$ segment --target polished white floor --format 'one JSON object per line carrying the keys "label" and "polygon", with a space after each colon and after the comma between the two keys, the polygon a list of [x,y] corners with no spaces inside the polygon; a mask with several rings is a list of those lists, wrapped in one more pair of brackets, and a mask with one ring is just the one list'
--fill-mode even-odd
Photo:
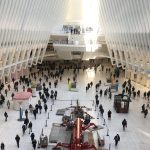
{"label": "polished white floor", "polygon": [[[117,114],[113,107],[113,97],[111,101],[107,98],[101,97],[100,102],[104,108],[104,117],[106,121],[106,124],[103,129],[99,131],[100,135],[105,138],[106,143],[105,148],[112,150],[142,150],[140,149],[146,150],[150,150],[150,118],[149,113],[146,119],[141,113],[141,105],[146,102],[142,97],[132,101],[130,105],[130,109],[128,114]],[[102,83],[106,82],[106,74],[102,72],[98,72],[94,76],[93,72],[85,73],[81,70],[78,76],[77,81],[77,86],[78,92],[72,92],[68,91],[67,82],[68,77],[72,78],[72,71],[67,72],[66,70],[62,80],[63,81],[58,83],[58,88],[55,89],[58,91],[58,97],[53,106],[53,111],[49,111],[50,117],[48,120],[47,118],[47,114],[45,114],[44,109],[42,113],[37,115],[37,120],[34,119],[33,115],[29,114],[29,118],[33,125],[33,131],[36,135],[35,139],[39,140],[42,128],[43,128],[45,134],[49,136],[51,129],[52,123],[61,123],[61,116],[56,116],[55,114],[58,108],[65,108],[70,106],[70,100],[73,100],[73,105],[75,105],[78,98],[80,104],[92,108],[93,111],[90,111],[88,112],[96,118],[92,121],[99,125],[103,125],[103,119],[101,116],[97,120],[98,111],[94,111],[96,109],[92,105],[95,99],[95,83],[102,79]],[[23,122],[18,122],[17,120],[19,116],[19,112],[12,109],[12,101],[11,103],[11,109],[7,110],[6,103],[0,110],[0,143],[4,141],[7,150],[17,150],[15,138],[16,134],[19,134],[21,138],[20,143],[20,148],[18,149],[25,150],[33,150],[29,135],[27,130],[24,136],[22,136],[22,126]],[[115,147],[113,138],[118,132],[121,139],[117,147]],[[121,123],[124,118],[126,118],[128,122],[128,126],[126,131],[122,131],[122,125]],[[92,89],[90,89],[86,94],[85,89],[86,83],[93,81],[94,85]],[[112,119],[110,120],[107,119],[107,113],[109,109],[112,111]],[[36,98],[32,98],[31,104],[35,104],[39,100],[38,93]],[[9,116],[7,122],[4,121],[4,112],[7,111]],[[143,87],[136,84],[136,89],[139,88],[143,91],[147,89]],[[49,99],[48,104],[49,110],[52,103]],[[48,122],[48,126],[45,128],[45,124],[46,118]],[[10,91],[7,99],[5,100],[10,99],[11,93]],[[107,88],[103,85],[99,88],[105,89]],[[109,136],[106,136],[107,132],[107,129],[109,129]],[[121,78],[120,81],[120,88],[121,86],[121,82],[125,79]],[[20,87],[20,91],[22,91],[22,84]],[[96,133],[94,133],[94,137],[96,138]],[[52,90],[54,88],[52,84]],[[52,82],[54,81],[50,79]]]}

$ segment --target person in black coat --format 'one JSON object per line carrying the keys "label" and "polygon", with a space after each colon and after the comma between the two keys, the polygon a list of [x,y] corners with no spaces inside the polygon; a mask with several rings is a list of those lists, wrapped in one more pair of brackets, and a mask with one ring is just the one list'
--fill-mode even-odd
{"label": "person in black coat", "polygon": [[30,136],[31,137],[31,141],[33,141],[35,136],[36,135],[32,132]]}
{"label": "person in black coat", "polygon": [[92,89],[93,83],[94,82],[90,82],[90,85]]}
{"label": "person in black coat", "polygon": [[46,98],[43,99],[44,104],[48,103],[47,102]]}
{"label": "person in black coat", "polygon": [[87,85],[86,88],[86,92],[87,94],[88,89]]}
{"label": "person in black coat", "polygon": [[141,113],[144,113],[145,109],[145,105],[144,103],[141,107],[142,109]]}
{"label": "person in black coat", "polygon": [[104,97],[108,96],[107,95],[107,88],[104,92]]}
{"label": "person in black coat", "polygon": [[102,109],[100,111],[103,118],[103,116],[104,110],[102,106]]}
{"label": "person in black coat", "polygon": [[14,93],[11,94],[12,99],[12,101],[15,95]]}
{"label": "person in black coat", "polygon": [[97,108],[99,104],[99,100],[97,98],[96,103]]}
{"label": "person in black coat", "polygon": [[28,118],[28,110],[26,108],[25,113],[25,117]]}
{"label": "person in black coat", "polygon": [[111,119],[111,115],[112,113],[109,109],[108,114],[108,119]]}
{"label": "person in black coat", "polygon": [[122,122],[123,129],[124,131],[126,126],[127,128],[127,122],[125,118]]}
{"label": "person in black coat", "polygon": [[24,123],[26,126],[27,128],[29,121],[29,119],[27,118],[25,118]]}
{"label": "person in black coat", "polygon": [[137,91],[137,96],[140,97],[140,90]]}
{"label": "person in black coat", "polygon": [[12,80],[14,84],[15,79],[13,77]]}
{"label": "person in black coat", "polygon": [[55,101],[57,98],[57,91],[55,91],[54,95]]}
{"label": "person in black coat", "polygon": [[46,113],[48,108],[46,102],[44,105],[45,114]]}
{"label": "person in black coat", "polygon": [[120,141],[120,137],[118,133],[114,138],[115,142],[115,146],[117,146],[118,145],[118,141]]}
{"label": "person in black coat", "polygon": [[49,82],[49,88],[51,88],[51,82]]}
{"label": "person in black coat", "polygon": [[4,150],[5,148],[5,146],[3,142],[1,144],[1,150]]}
{"label": "person in black coat", "polygon": [[100,103],[99,108],[99,110],[100,112],[103,107]]}
{"label": "person in black coat", "polygon": [[39,105],[40,114],[41,114],[42,108],[42,107],[43,106]]}
{"label": "person in black coat", "polygon": [[18,149],[19,147],[20,138],[19,135],[16,135],[15,139],[17,144]]}
{"label": "person in black coat", "polygon": [[37,141],[35,139],[32,141],[33,149],[35,150],[36,148]]}
{"label": "person in black coat", "polygon": [[110,92],[109,92],[109,97],[110,101],[112,97],[112,93]]}
{"label": "person in black coat", "polygon": [[5,121],[7,121],[8,116],[7,112],[4,113]]}
{"label": "person in black coat", "polygon": [[90,123],[91,119],[90,115],[87,114],[84,119],[84,125],[88,125]]}
{"label": "person in black coat", "polygon": [[28,126],[29,130],[29,135],[31,131],[32,133],[32,122],[30,121]]}
{"label": "person in black coat", "polygon": [[26,125],[24,123],[22,126],[22,130],[23,136],[25,133],[26,129]]}
{"label": "person in black coat", "polygon": [[54,96],[55,95],[51,94],[50,98],[53,100]]}
{"label": "person in black coat", "polygon": [[38,111],[39,105],[37,104],[35,105],[36,113],[38,113]]}
{"label": "person in black coat", "polygon": [[100,93],[100,97],[102,97],[103,92],[101,88]]}
{"label": "person in black coat", "polygon": [[145,119],[148,113],[148,109],[145,109],[144,113],[144,117]]}
{"label": "person in black coat", "polygon": [[41,95],[42,95],[41,91],[39,91],[39,96],[41,100]]}
{"label": "person in black coat", "polygon": [[7,98],[7,93],[8,93],[7,89],[5,89],[5,94]]}
{"label": "person in black coat", "polygon": [[35,118],[36,121],[36,117],[37,111],[36,109],[33,110],[33,114]]}
{"label": "person in black coat", "polygon": [[95,98],[95,100],[98,100],[98,95],[96,93]]}
{"label": "person in black coat", "polygon": [[49,99],[49,95],[50,96],[49,92],[46,92],[45,95],[46,95],[46,99]]}
{"label": "person in black coat", "polygon": [[146,97],[147,93],[145,91],[143,95],[145,100],[146,100]]}
{"label": "person in black coat", "polygon": [[136,92],[134,90],[133,95],[134,100],[136,96]]}

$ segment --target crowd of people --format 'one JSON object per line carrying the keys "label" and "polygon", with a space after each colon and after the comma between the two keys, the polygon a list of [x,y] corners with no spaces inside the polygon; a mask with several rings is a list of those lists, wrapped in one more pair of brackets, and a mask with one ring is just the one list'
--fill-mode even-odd
{"label": "crowd of people", "polygon": [[[49,107],[47,103],[49,101],[57,101],[58,92],[57,88],[62,81],[63,79],[64,71],[72,69],[73,71],[73,81],[76,81],[79,73],[82,68],[83,72],[84,72],[87,67],[85,66],[80,67],[80,64],[76,65],[64,66],[66,65],[59,65],[56,67],[55,65],[51,65],[48,68],[46,63],[45,65],[39,66],[38,65],[38,70],[37,72],[33,72],[31,68],[29,76],[21,76],[18,80],[14,78],[12,78],[12,84],[8,83],[5,87],[4,83],[0,83],[0,105],[4,105],[6,99],[7,99],[7,103],[6,104],[8,109],[12,108],[11,107],[11,101],[8,97],[8,93],[10,93],[12,99],[12,101],[15,94],[15,92],[21,91],[25,91],[30,87],[32,86],[32,81],[39,83],[42,87],[42,91],[41,89],[38,93],[38,98],[39,98],[37,102],[34,106],[31,104],[29,105],[29,109],[25,111],[25,118],[24,122],[22,126],[22,134],[25,135],[27,130],[30,136],[33,148],[34,149],[36,149],[37,145],[37,141],[35,138],[35,133],[32,132],[32,128],[33,124],[29,119],[29,110],[31,114],[33,114],[34,118],[37,119],[37,115],[42,113],[42,109],[46,114]],[[108,98],[110,101],[112,98],[112,92],[110,87],[108,87],[104,90],[100,87],[104,84],[100,79],[99,82],[94,85],[93,81],[89,82],[86,87],[85,90],[86,93],[90,92],[89,90],[95,86],[95,105],[100,113],[102,118],[103,118],[104,112],[107,112],[108,118],[110,120],[111,120],[112,112],[111,110],[106,111],[99,100],[103,98],[103,96]],[[141,96],[141,91],[139,90],[135,91],[135,87],[131,84],[131,80],[129,79],[129,80],[124,82],[122,85],[122,95],[123,97],[127,93],[129,97],[133,97],[134,100],[136,96],[139,97]],[[142,113],[144,113],[144,117],[146,118],[148,111],[149,105],[147,106],[146,107],[144,103],[142,106]],[[20,138],[21,137],[17,134],[15,138],[17,145],[18,149],[19,148]],[[144,92],[144,99],[147,99],[149,102],[150,91],[146,92]],[[127,120],[124,118],[122,122],[123,129],[124,131],[127,126]],[[120,138],[119,134],[118,133],[114,138],[116,147]],[[103,66],[101,71],[110,72],[111,72],[111,68],[106,68]],[[6,112],[4,113],[5,121],[8,121],[8,115],[10,115]],[[5,145],[2,141],[1,146],[1,150],[5,150]],[[68,82],[66,80],[66,84],[71,80],[69,74],[68,77]],[[85,119],[89,124],[90,120],[88,117]],[[99,64],[98,65],[94,65],[95,69],[95,73]],[[18,88],[22,85],[22,89]]]}

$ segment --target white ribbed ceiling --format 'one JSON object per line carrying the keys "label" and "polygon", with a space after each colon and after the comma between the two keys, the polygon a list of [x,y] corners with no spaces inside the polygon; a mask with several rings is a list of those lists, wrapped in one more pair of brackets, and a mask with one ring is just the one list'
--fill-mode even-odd
{"label": "white ribbed ceiling", "polygon": [[77,23],[76,22],[86,25],[84,26],[99,26],[99,0],[70,0],[69,4],[69,8],[67,12],[67,15],[65,21],[70,23],[71,22]]}

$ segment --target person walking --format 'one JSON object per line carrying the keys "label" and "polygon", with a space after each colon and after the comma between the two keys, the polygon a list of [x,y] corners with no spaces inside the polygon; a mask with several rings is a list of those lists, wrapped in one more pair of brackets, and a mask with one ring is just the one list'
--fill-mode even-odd
{"label": "person walking", "polygon": [[7,98],[7,96],[8,90],[6,89],[5,88],[5,94]]}
{"label": "person walking", "polygon": [[23,136],[25,133],[26,129],[26,125],[24,123],[22,126],[22,130]]}
{"label": "person walking", "polygon": [[100,97],[102,97],[103,92],[101,88],[100,93]]}
{"label": "person walking", "polygon": [[26,108],[25,113],[25,117],[28,118],[28,110]]}
{"label": "person walking", "polygon": [[29,119],[27,118],[25,118],[24,123],[26,125],[26,129],[29,123]]}
{"label": "person walking", "polygon": [[8,89],[10,92],[10,88],[11,88],[9,83],[8,85]]}
{"label": "person walking", "polygon": [[104,111],[103,106],[100,111],[102,116],[103,118],[103,115]]}
{"label": "person walking", "polygon": [[141,107],[142,109],[141,113],[144,113],[145,111],[145,105],[144,103]]}
{"label": "person walking", "polygon": [[54,95],[55,101],[57,98],[57,91],[55,91]]}
{"label": "person walking", "polygon": [[33,112],[33,107],[30,103],[29,108],[31,115]]}
{"label": "person walking", "polygon": [[39,98],[41,99],[42,94],[40,90],[39,93]]}
{"label": "person walking", "polygon": [[32,132],[30,136],[31,137],[31,141],[33,141],[35,136],[36,135]]}
{"label": "person walking", "polygon": [[15,79],[13,77],[12,80],[14,84]]}
{"label": "person walking", "polygon": [[11,94],[12,99],[13,101],[14,93]]}
{"label": "person walking", "polygon": [[40,113],[41,115],[42,107],[41,105],[37,106],[39,107]]}
{"label": "person walking", "polygon": [[148,109],[145,109],[144,113],[144,117],[145,119],[148,113]]}
{"label": "person walking", "polygon": [[10,109],[10,101],[8,99],[7,104],[8,109]]}
{"label": "person walking", "polygon": [[25,92],[25,86],[23,84],[23,92]]}
{"label": "person walking", "polygon": [[109,93],[109,98],[111,101],[112,95],[111,90]]}
{"label": "person walking", "polygon": [[39,105],[37,104],[35,105],[36,113],[38,113]]}
{"label": "person walking", "polygon": [[120,141],[120,137],[118,133],[114,138],[115,142],[115,146],[117,146],[119,141]]}
{"label": "person walking", "polygon": [[99,104],[99,100],[97,98],[96,103],[97,108]]}
{"label": "person walking", "polygon": [[98,94],[95,95],[95,100],[98,100]]}
{"label": "person walking", "polygon": [[29,130],[29,135],[32,131],[32,122],[30,121],[28,126]]}
{"label": "person walking", "polygon": [[46,114],[48,108],[46,103],[44,103],[44,108]]}
{"label": "person walking", "polygon": [[3,142],[1,144],[1,150],[4,150],[5,148],[5,146]]}
{"label": "person walking", "polygon": [[146,101],[146,94],[147,96],[146,90],[143,95],[143,96]]}
{"label": "person walking", "polygon": [[17,134],[15,138],[17,145],[18,149],[19,147],[20,138],[18,134]]}
{"label": "person walking", "polygon": [[35,150],[36,148],[36,146],[37,142],[35,138],[32,142],[33,148]]}
{"label": "person walking", "polygon": [[127,122],[125,118],[122,122],[123,129],[125,132],[125,128],[127,128]]}
{"label": "person walking", "polygon": [[5,121],[7,121],[8,116],[7,112],[4,113]]}
{"label": "person walking", "polygon": [[33,110],[33,114],[35,118],[36,121],[36,117],[37,111],[36,109]]}
{"label": "person walking", "polygon": [[51,88],[51,82],[49,82],[49,88]]}
{"label": "person walking", "polygon": [[112,113],[109,109],[108,114],[108,119],[110,120],[111,119],[111,115]]}

